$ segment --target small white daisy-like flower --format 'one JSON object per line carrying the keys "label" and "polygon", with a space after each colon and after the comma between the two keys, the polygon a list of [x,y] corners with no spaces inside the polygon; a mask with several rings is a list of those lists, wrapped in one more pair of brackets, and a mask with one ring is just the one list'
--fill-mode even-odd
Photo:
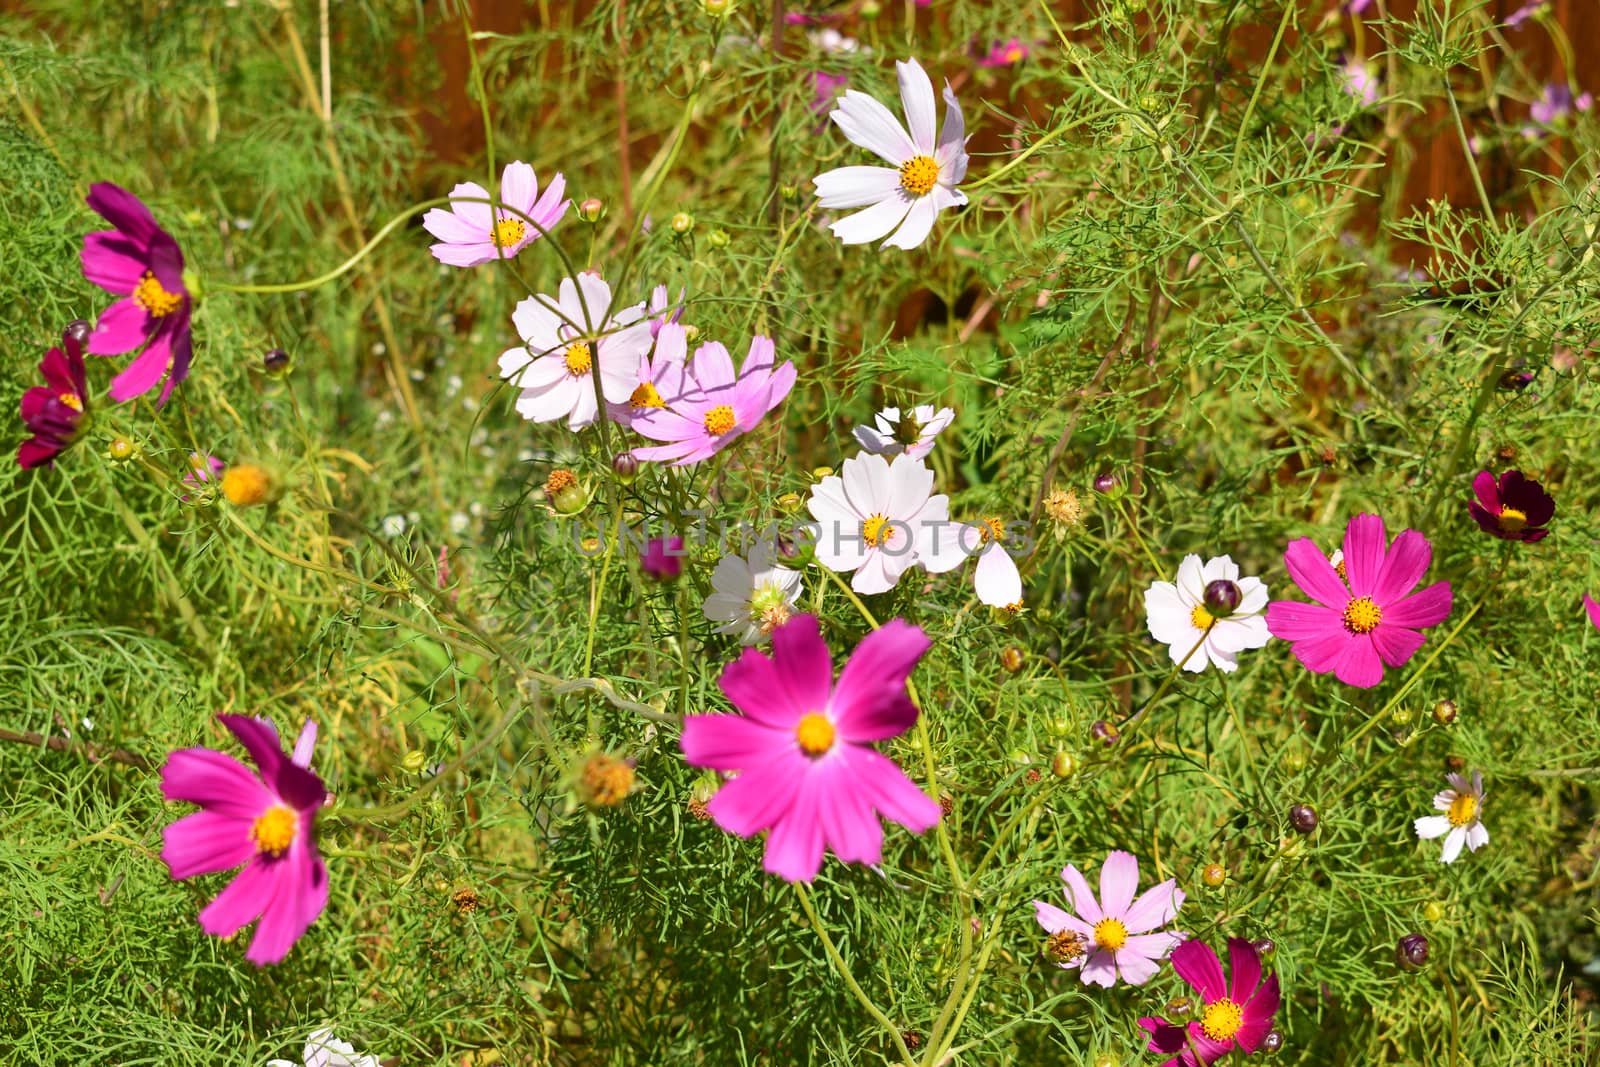
{"label": "small white daisy-like flower", "polygon": [[800,572],[776,564],[774,545],[764,541],[753,546],[748,558],[730,554],[720,560],[711,577],[713,591],[702,605],[706,619],[722,624],[715,628],[717,633],[737,635],[744,645],[756,644],[789,619],[801,594],[802,578]]}
{"label": "small white daisy-like flower", "polygon": [[[357,1054],[352,1045],[334,1037],[331,1027],[312,1032],[302,1052],[304,1067],[382,1067],[377,1056]],[[268,1062],[267,1067],[299,1067],[290,1061],[274,1059]]]}
{"label": "small white daisy-like flower", "polygon": [[1148,631],[1156,640],[1169,646],[1169,655],[1175,664],[1181,662],[1184,670],[1197,673],[1214,664],[1226,673],[1236,671],[1238,652],[1263,647],[1271,638],[1264,615],[1268,600],[1268,587],[1255,577],[1240,577],[1238,566],[1226,555],[1202,563],[1199,556],[1190,554],[1181,562],[1175,583],[1155,581],[1145,593]]}
{"label": "small white daisy-like flower", "polygon": [[1481,773],[1474,770],[1470,781],[1461,774],[1453,773],[1446,775],[1451,788],[1440,791],[1433,798],[1434,809],[1445,814],[1417,818],[1414,823],[1416,835],[1425,841],[1445,837],[1441,861],[1446,864],[1454,862],[1460,854],[1464,844],[1473,852],[1489,843],[1489,834],[1481,821],[1484,792]]}
{"label": "small white daisy-like flower", "polygon": [[[842,474],[825,476],[813,486],[808,508],[818,526],[814,557],[824,566],[838,573],[854,572],[850,586],[858,593],[881,593],[893,588],[903,573],[916,563],[924,563],[934,552],[939,530],[949,525],[948,498],[942,494],[931,495],[934,473],[920,460],[901,454],[890,461],[879,455],[864,453],[843,461]],[[950,567],[958,564],[964,557],[957,555]]]}
{"label": "small white daisy-like flower", "polygon": [[611,405],[627,402],[638,383],[639,360],[652,344],[651,328],[642,304],[613,309],[611,288],[596,274],[587,271],[561,281],[557,299],[540,293],[518,303],[512,318],[524,345],[504,351],[498,363],[502,377],[521,390],[515,406],[523,418],[540,423],[567,417],[570,429],[577,430],[594,423],[598,413],[590,368],[598,361],[603,396]]}
{"label": "small white daisy-like flower", "polygon": [[868,452],[890,456],[903,453],[913,458],[923,458],[932,452],[937,437],[954,420],[954,411],[949,408],[934,409],[931,405],[920,405],[903,413],[899,407],[888,407],[875,414],[875,426],[860,426],[855,428],[854,435],[862,447]]}
{"label": "small white daisy-like flower", "polygon": [[965,178],[968,162],[964,119],[954,92],[946,85],[943,93],[946,109],[943,131],[936,130],[936,102],[931,80],[915,59],[896,63],[906,125],[902,125],[884,104],[866,93],[847,89],[830,117],[851,142],[876,154],[891,166],[849,166],[826,172],[813,179],[821,209],[862,209],[833,222],[829,229],[845,244],[869,243],[884,238],[883,245],[910,250],[925,242],[940,211],[967,204],[967,197],[956,187]]}

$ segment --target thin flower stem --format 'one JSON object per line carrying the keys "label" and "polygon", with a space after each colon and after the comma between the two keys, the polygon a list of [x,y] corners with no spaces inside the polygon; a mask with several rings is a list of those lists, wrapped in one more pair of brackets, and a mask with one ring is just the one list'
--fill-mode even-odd
{"label": "thin flower stem", "polygon": [[1141,709],[1130,716],[1119,726],[1119,732],[1127,732],[1146,714],[1151,710],[1176,680],[1189,660],[1200,650],[1216,623],[1214,618],[1202,633],[1200,638],[1171,670],[1158,688]]}
{"label": "thin flower stem", "polygon": [[971,182],[965,184],[963,190],[969,192],[977,190],[996,181],[1025,162],[1035,153],[1057,138],[1074,129],[1109,115],[1109,112],[1092,112],[1064,122],[1053,128],[1012,159],[1000,167]]}
{"label": "thin flower stem", "polygon": [[1297,3],[1285,2],[1284,9],[1274,37],[1265,58],[1261,62],[1259,68],[1261,72],[1247,105],[1240,119],[1233,151],[1233,158],[1236,166],[1242,151],[1250,120],[1265,84],[1272,77],[1271,67],[1291,20],[1297,9]]}
{"label": "thin flower stem", "polygon": [[1476,603],[1438,646],[1434,648],[1428,657],[1383,706],[1379,711],[1370,717],[1340,747],[1347,749],[1352,748],[1357,742],[1387,717],[1389,713],[1410,691],[1438,658],[1451,644],[1487,601],[1486,597]]}
{"label": "thin flower stem", "polygon": [[1122,499],[1116,499],[1114,505],[1118,514],[1127,523],[1130,533],[1150,564],[1153,572],[1159,574],[1163,572],[1162,566],[1141,535],[1130,511],[1124,511]]}
{"label": "thin flower stem", "polygon": [[1475,153],[1471,149],[1470,140],[1465,130],[1456,98],[1447,73],[1440,77],[1446,98],[1449,104],[1456,132],[1463,151],[1469,174],[1483,210],[1486,224],[1492,232],[1498,230],[1497,219],[1477,165]]}
{"label": "thin flower stem", "polygon": [[611,536],[607,537],[601,567],[596,584],[592,587],[591,592],[582,675],[590,675],[597,629],[598,613],[610,567],[618,542],[622,538],[623,494],[619,492],[613,512]]}
{"label": "thin flower stem", "polygon": [[199,616],[190,600],[178,583],[176,575],[166,557],[137,517],[124,501],[117,487],[111,482],[111,489],[115,494],[114,507],[123,523],[145,553],[153,559],[163,589],[197,642],[210,655],[216,657],[217,647],[209,631]]}
{"label": "thin flower stem", "polygon": [[812,928],[817,934],[832,965],[860,1004],[891,1038],[902,1063],[909,1067],[916,1067],[916,1063],[906,1045],[898,1027],[873,1003],[852,974],[817,915],[807,890],[801,883],[792,883],[795,892]]}

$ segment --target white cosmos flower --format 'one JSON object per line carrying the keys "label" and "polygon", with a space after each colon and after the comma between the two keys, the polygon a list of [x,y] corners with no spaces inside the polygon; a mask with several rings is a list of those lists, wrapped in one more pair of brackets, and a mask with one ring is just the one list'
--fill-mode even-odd
{"label": "white cosmos flower", "polygon": [[[1169,646],[1169,654],[1174,664],[1183,662],[1183,669],[1197,674],[1213,664],[1225,672],[1236,671],[1238,652],[1262,647],[1272,638],[1263,615],[1268,601],[1267,586],[1254,577],[1240,578],[1238,566],[1227,556],[1215,557],[1202,564],[1198,555],[1187,555],[1180,565],[1176,583],[1155,581],[1145,593],[1148,631],[1156,640]],[[1206,586],[1219,581],[1232,583],[1239,597],[1237,605],[1227,614],[1207,609]]]}
{"label": "white cosmos flower", "polygon": [[1020,573],[1015,562],[1002,543],[1007,536],[1002,518],[995,517],[976,523],[948,522],[936,530],[931,549],[925,553],[921,561],[931,573],[943,573],[958,566],[974,554],[979,559],[974,572],[974,585],[980,601],[990,607],[1019,608],[1023,598]]}
{"label": "white cosmos flower", "polygon": [[854,436],[867,452],[892,456],[902,452],[913,458],[923,458],[932,452],[937,437],[954,420],[954,412],[949,408],[934,409],[931,405],[920,405],[903,415],[899,407],[887,407],[876,414],[874,426],[855,427]]}
{"label": "white cosmos flower", "polygon": [[879,455],[864,453],[843,461],[842,474],[822,478],[814,487],[807,507],[819,526],[814,555],[822,565],[835,572],[855,572],[850,586],[859,593],[879,593],[892,589],[906,569],[934,554],[937,531],[948,525],[948,498],[942,494],[930,496],[934,474],[921,460],[901,454],[890,461]]}
{"label": "white cosmos flower", "polygon": [[[377,1056],[355,1054],[353,1046],[346,1042],[334,1038],[331,1028],[324,1028],[311,1034],[303,1050],[303,1067],[382,1067]],[[275,1059],[268,1062],[267,1067],[299,1067],[288,1060]]]}
{"label": "white cosmos flower", "polygon": [[518,303],[512,319],[525,345],[505,351],[498,361],[502,377],[522,391],[514,406],[525,419],[540,423],[565,418],[573,431],[593,424],[598,413],[590,369],[598,359],[603,397],[611,404],[627,402],[638,383],[640,360],[653,340],[643,304],[613,310],[611,289],[597,274],[585,271],[575,280],[563,278],[556,299],[540,293]]}
{"label": "white cosmos flower", "polygon": [[1446,776],[1452,788],[1440,791],[1433,798],[1434,809],[1446,814],[1417,818],[1414,823],[1417,837],[1427,840],[1445,836],[1441,861],[1447,865],[1458,859],[1464,843],[1472,852],[1489,843],[1489,833],[1480,821],[1484,792],[1481,772],[1473,771],[1470,783],[1463,775],[1452,773]]}
{"label": "white cosmos flower", "polygon": [[708,620],[721,623],[716,629],[717,633],[737,635],[744,645],[756,644],[789,619],[801,594],[802,576],[798,571],[776,565],[774,547],[770,541],[755,544],[747,558],[731,554],[720,560],[711,577],[713,591],[703,604],[703,613]]}
{"label": "white cosmos flower", "polygon": [[967,197],[956,188],[965,177],[968,161],[964,120],[957,99],[947,84],[943,93],[946,109],[943,131],[936,132],[936,103],[931,80],[915,59],[896,63],[906,126],[902,125],[882,102],[857,90],[846,90],[830,117],[851,142],[878,155],[891,166],[849,166],[826,172],[813,179],[823,209],[864,209],[834,221],[829,229],[846,244],[868,243],[887,237],[882,244],[910,250],[925,242],[940,211],[967,203]]}

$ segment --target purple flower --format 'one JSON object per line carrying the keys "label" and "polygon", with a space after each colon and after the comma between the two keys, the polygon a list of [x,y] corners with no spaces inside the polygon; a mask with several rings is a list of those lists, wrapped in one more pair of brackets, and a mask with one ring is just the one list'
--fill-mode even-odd
{"label": "purple flower", "polygon": [[1520,7],[1507,18],[1505,25],[1512,28],[1516,28],[1548,7],[1548,0],[1530,0]]}
{"label": "purple flower", "polygon": [[280,961],[328,903],[328,875],[315,843],[314,817],[328,796],[322,781],[309,767],[317,725],[308,720],[288,758],[270,721],[222,713],[216,717],[239,740],[259,769],[253,773],[232,756],[202,746],[171,752],[161,772],[163,796],[172,801],[187,801],[202,807],[165,828],[161,857],[176,880],[243,867],[241,871],[197,917],[203,930],[223,938],[260,919],[245,958],[261,966]]}
{"label": "purple flower", "polygon": [[1359,101],[1363,107],[1371,107],[1377,104],[1380,98],[1379,80],[1374,70],[1368,63],[1351,55],[1345,59],[1340,68],[1342,90]]}
{"label": "purple flower", "polygon": [[1530,115],[1535,121],[1546,127],[1554,127],[1575,110],[1582,112],[1590,110],[1593,104],[1592,94],[1586,92],[1574,97],[1569,87],[1564,84],[1551,84],[1544,87],[1539,98],[1530,105]]}
{"label": "purple flower", "polygon": [[654,538],[648,541],[640,561],[641,568],[647,576],[662,582],[673,581],[679,577],[683,568],[684,542],[681,536],[673,536],[669,538]]}
{"label": "purple flower", "polygon": [[1583,604],[1590,620],[1597,629],[1600,629],[1600,603],[1586,593],[1583,597]]}
{"label": "purple flower", "polygon": [[116,355],[145,346],[144,351],[112,380],[109,392],[113,400],[121,403],[150,391],[167,376],[157,405],[166,403],[175,385],[186,377],[192,357],[191,317],[192,299],[184,278],[184,260],[176,240],[156,223],[148,208],[136,196],[112,183],[95,183],[87,199],[88,205],[116,228],[85,235],[81,256],[85,279],[115,295],[124,296],[101,314],[88,342],[89,354]]}
{"label": "purple flower", "polygon": [[[189,471],[182,478],[183,484],[199,489],[203,485],[217,480],[226,468],[226,464],[214,456],[191,453],[189,457]],[[185,501],[190,500],[189,496],[185,495],[180,498]]]}
{"label": "purple flower", "polygon": [[1186,896],[1173,878],[1160,883],[1135,898],[1139,875],[1138,859],[1123,850],[1110,852],[1101,868],[1099,901],[1078,869],[1070,864],[1060,872],[1074,915],[1044,901],[1034,900],[1037,921],[1051,936],[1046,951],[1061,968],[1081,967],[1081,982],[1111,988],[1119,977],[1128,984],[1141,985],[1157,974],[1159,963],[1183,937],[1179,933],[1151,932],[1173,921]]}
{"label": "purple flower", "polygon": [[906,694],[906,679],[930,643],[922,630],[896,618],[862,639],[835,682],[829,653],[814,616],[800,614],[772,632],[772,658],[750,647],[723,671],[718,686],[742,714],[687,715],[680,743],[689,765],[737,773],[707,802],[706,811],[724,830],[747,838],[767,829],[763,868],[791,882],[810,882],[820,870],[826,849],[846,863],[878,864],[883,860],[880,815],[919,834],[937,823],[941,809],[873,745],[910,730],[919,713]]}
{"label": "purple flower", "polygon": [[24,469],[53,465],[54,459],[77,439],[89,410],[83,348],[89,329],[88,324],[80,320],[68,326],[63,333],[62,347],[49,349],[38,367],[46,385],[30,388],[22,395],[20,415],[32,436],[22,442],[18,454],[19,465]]}
{"label": "purple flower", "polygon": [[[831,74],[817,69],[809,74],[812,90],[812,99],[808,106],[810,111],[819,118],[826,114],[833,105],[838,96],[848,88],[849,76],[842,74]],[[815,127],[814,132],[819,132],[826,128],[824,122]]]}
{"label": "purple flower", "polygon": [[1171,959],[1175,972],[1200,996],[1203,1005],[1198,1018],[1179,1025],[1160,1017],[1142,1017],[1138,1024],[1152,1034],[1148,1049],[1172,1056],[1161,1067],[1191,1067],[1212,1063],[1238,1048],[1246,1055],[1256,1052],[1267,1036],[1280,1001],[1279,983],[1274,973],[1261,982],[1261,956],[1249,941],[1230,937],[1228,944],[1232,982],[1225,980],[1218,955],[1211,948],[1200,941],[1186,941],[1172,951]]}

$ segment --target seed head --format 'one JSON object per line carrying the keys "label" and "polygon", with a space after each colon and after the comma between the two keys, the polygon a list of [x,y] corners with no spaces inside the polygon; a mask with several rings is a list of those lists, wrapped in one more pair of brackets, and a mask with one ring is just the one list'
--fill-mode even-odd
{"label": "seed head", "polygon": [[254,464],[238,464],[229,467],[223,474],[221,480],[221,492],[230,503],[241,508],[256,506],[267,502],[276,496],[278,487],[276,480],[271,472],[262,466]]}
{"label": "seed head", "polygon": [[1443,725],[1449,725],[1455,722],[1458,716],[1458,708],[1455,702],[1449,699],[1440,699],[1434,706],[1432,710],[1432,716],[1436,723]]}
{"label": "seed head", "polygon": [[595,807],[609,808],[619,806],[633,788],[635,778],[634,761],[617,758],[605,753],[598,753],[589,757],[583,766],[579,784],[585,802]]}

